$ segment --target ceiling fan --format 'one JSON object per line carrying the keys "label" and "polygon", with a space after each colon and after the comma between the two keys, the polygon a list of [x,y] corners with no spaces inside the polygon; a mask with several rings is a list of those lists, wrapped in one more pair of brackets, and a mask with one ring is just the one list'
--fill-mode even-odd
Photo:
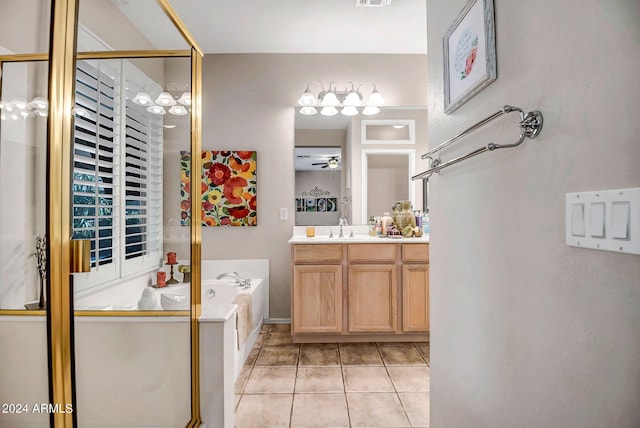
{"label": "ceiling fan", "polygon": [[337,157],[331,157],[325,162],[313,163],[310,165],[325,165],[320,168],[325,168],[336,169],[339,165],[339,161]]}

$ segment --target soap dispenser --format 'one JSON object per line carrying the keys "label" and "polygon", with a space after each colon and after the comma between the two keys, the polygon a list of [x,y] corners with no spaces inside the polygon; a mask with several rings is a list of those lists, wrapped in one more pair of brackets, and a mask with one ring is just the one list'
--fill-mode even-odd
{"label": "soap dispenser", "polygon": [[426,210],[423,214],[422,221],[422,226],[424,234],[429,234],[430,230],[429,216],[427,211]]}

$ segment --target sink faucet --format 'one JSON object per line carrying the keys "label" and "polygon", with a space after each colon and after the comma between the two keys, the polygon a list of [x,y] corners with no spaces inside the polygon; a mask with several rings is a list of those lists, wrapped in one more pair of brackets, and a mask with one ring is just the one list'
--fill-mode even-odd
{"label": "sink faucet", "polygon": [[230,277],[234,279],[235,279],[237,287],[238,286],[242,286],[245,288],[249,288],[251,284],[249,279],[242,279],[237,272],[234,272],[230,273],[223,273],[217,276],[216,279],[221,279],[225,277]]}
{"label": "sink faucet", "polygon": [[348,224],[347,219],[344,217],[340,217],[339,222],[339,228],[340,226],[339,234],[339,238],[344,238],[343,230],[343,226],[347,226]]}

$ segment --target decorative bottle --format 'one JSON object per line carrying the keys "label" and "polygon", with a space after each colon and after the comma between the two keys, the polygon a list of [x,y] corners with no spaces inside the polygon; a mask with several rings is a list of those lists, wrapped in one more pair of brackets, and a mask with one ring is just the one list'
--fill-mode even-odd
{"label": "decorative bottle", "polygon": [[382,235],[386,237],[388,229],[395,223],[393,223],[393,219],[391,216],[389,212],[384,212],[382,219],[381,218],[382,224]]}
{"label": "decorative bottle", "polygon": [[401,211],[397,214],[396,219],[396,227],[401,231],[407,226],[411,226],[412,228],[416,228],[416,223],[415,216],[412,211],[411,201],[405,200],[404,201],[400,201]]}

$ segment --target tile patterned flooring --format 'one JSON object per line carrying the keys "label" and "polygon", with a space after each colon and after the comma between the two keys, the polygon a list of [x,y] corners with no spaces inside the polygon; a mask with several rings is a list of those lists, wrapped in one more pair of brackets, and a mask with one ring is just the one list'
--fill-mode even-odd
{"label": "tile patterned flooring", "polygon": [[429,343],[370,343],[348,344],[292,344],[289,324],[264,326],[236,382],[235,388],[236,412],[236,428],[290,427],[294,428],[311,427],[329,428],[346,427],[429,427]]}

